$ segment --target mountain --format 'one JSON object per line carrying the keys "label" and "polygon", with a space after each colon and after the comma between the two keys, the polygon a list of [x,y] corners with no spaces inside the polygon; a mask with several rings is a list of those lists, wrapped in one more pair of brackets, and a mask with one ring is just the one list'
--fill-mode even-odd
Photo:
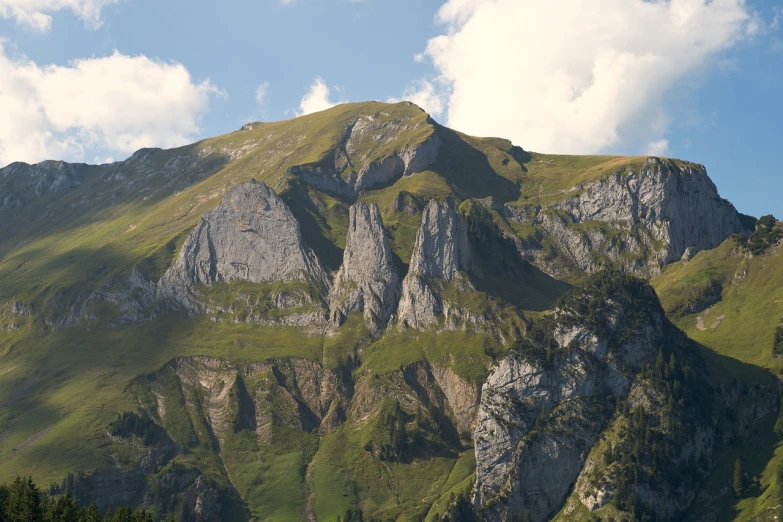
{"label": "mountain", "polygon": [[[504,139],[471,137],[441,126],[413,104],[350,103],[284,122],[248,124],[238,131],[175,150],[140,150],[125,161],[97,166],[53,162],[8,165],[0,176],[0,483],[22,474],[100,508],[125,504],[188,520],[584,520],[772,519],[781,502],[776,435],[783,311],[779,257],[781,224],[740,214],[722,198],[702,166],[667,158],[547,155],[529,152]],[[741,500],[728,495],[733,463],[741,456],[749,475]]]}

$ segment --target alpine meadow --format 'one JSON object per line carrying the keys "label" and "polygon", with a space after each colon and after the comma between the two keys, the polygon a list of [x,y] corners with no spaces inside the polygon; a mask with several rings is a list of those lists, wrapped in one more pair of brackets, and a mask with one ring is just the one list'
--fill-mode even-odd
{"label": "alpine meadow", "polygon": [[108,510],[118,520],[564,521],[779,520],[783,509],[783,417],[779,411],[780,377],[783,373],[783,223],[742,215],[721,196],[702,165],[661,157],[567,156],[534,153],[500,138],[476,138],[442,126],[413,103],[349,103],[285,121],[248,124],[238,131],[174,149],[142,149],[123,161],[97,166],[56,161],[11,164],[0,170],[0,480],[0,519],[97,520]]}

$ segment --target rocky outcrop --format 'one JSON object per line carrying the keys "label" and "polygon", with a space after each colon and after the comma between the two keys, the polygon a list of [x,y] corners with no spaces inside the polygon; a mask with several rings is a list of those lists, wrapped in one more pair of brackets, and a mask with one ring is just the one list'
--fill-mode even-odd
{"label": "rocky outcrop", "polygon": [[288,169],[285,176],[292,176],[307,184],[325,192],[345,196],[355,196],[361,191],[389,183],[404,176],[409,176],[424,171],[436,161],[442,141],[434,130],[421,141],[406,145],[400,149],[370,161],[366,159],[368,150],[394,141],[406,132],[415,132],[420,130],[406,118],[390,121],[369,114],[358,118],[348,124],[339,142],[339,146],[329,152],[326,159],[318,163],[294,166]]}
{"label": "rocky outcrop", "polygon": [[[341,405],[347,404],[347,394],[337,373],[323,369],[319,364],[302,359],[283,359],[241,366],[219,359],[208,357],[190,357],[175,359],[155,375],[150,390],[158,405],[154,414],[170,433],[182,433],[182,428],[171,424],[178,413],[172,410],[184,407],[203,417],[219,447],[223,446],[231,435],[246,430],[254,433],[259,442],[268,442],[276,429],[287,428],[309,431],[320,427],[326,431],[336,426],[342,414]],[[200,440],[205,434],[193,432],[192,436]],[[201,444],[212,445],[211,439]],[[188,441],[175,441],[186,446]]]}
{"label": "rocky outcrop", "polygon": [[465,272],[471,269],[472,263],[467,237],[467,231],[464,219],[457,210],[455,201],[450,199],[446,201],[431,200],[423,213],[421,226],[419,230],[410,263],[409,274],[416,274],[427,279],[441,279],[447,282],[451,282],[460,271]]}
{"label": "rocky outcrop", "polygon": [[444,201],[431,200],[423,212],[422,221],[412,255],[408,273],[403,282],[398,314],[399,324],[405,328],[426,328],[436,323],[445,310],[440,290],[443,285],[455,282],[467,290],[474,290],[468,279],[459,275],[471,270],[472,264],[465,223],[453,200]]}
{"label": "rocky outcrop", "polygon": [[[449,368],[437,368],[425,362],[419,362],[406,366],[382,376],[375,375],[371,372],[363,372],[356,381],[354,391],[346,417],[348,425],[360,426],[370,422],[372,418],[382,412],[384,404],[393,401],[397,402],[402,410],[414,417],[418,417],[417,426],[419,433],[411,429],[411,436],[416,437],[425,432],[435,433],[441,441],[437,442],[454,449],[462,446],[462,441],[470,441],[471,432],[466,432],[462,427],[471,425],[475,418],[475,411],[464,405],[472,399],[476,402],[477,387],[473,387]],[[419,455],[433,451],[433,445],[424,438],[418,437],[415,444],[407,450]],[[470,390],[474,393],[461,397],[456,397],[453,392],[457,389]]]}
{"label": "rocky outcrop", "polygon": [[159,282],[159,295],[190,310],[202,312],[208,309],[195,293],[198,288],[215,284],[242,281],[253,283],[304,282],[323,290],[329,286],[329,276],[311,249],[304,244],[299,224],[281,198],[263,183],[251,181],[232,188],[218,207],[204,215],[183,246],[178,257]]}
{"label": "rocky outcrop", "polygon": [[[706,310],[717,303],[722,299],[723,287],[720,281],[710,280],[701,288],[696,288],[689,297],[685,308],[684,314],[694,314]],[[681,310],[675,309],[671,311],[676,314],[681,312]]]}
{"label": "rocky outcrop", "polygon": [[660,261],[666,263],[680,260],[687,249],[704,250],[715,248],[732,234],[743,231],[738,214],[732,205],[719,197],[717,189],[702,166],[688,164],[681,166],[656,158],[649,158],[639,173],[632,173],[625,176],[618,174],[589,187],[576,198],[569,199],[561,207],[577,222],[595,221],[623,223],[627,225],[640,224],[650,231],[655,239],[664,245]]}
{"label": "rocky outcrop", "polygon": [[13,163],[0,170],[0,212],[20,208],[26,205],[30,199],[39,197],[46,193],[63,191],[81,185],[83,172],[88,166],[81,164],[71,164],[60,161],[46,161],[33,165],[23,163]]}
{"label": "rocky outcrop", "polygon": [[449,367],[432,366],[430,370],[434,378],[444,395],[454,418],[455,424],[463,439],[471,439],[475,425],[481,394],[481,385],[469,382],[457,374]]}
{"label": "rocky outcrop", "polygon": [[29,305],[15,300],[11,300],[0,306],[0,331],[15,330],[19,328],[22,322],[33,314],[33,308]]}
{"label": "rocky outcrop", "polygon": [[391,207],[392,211],[408,215],[415,215],[421,212],[425,206],[420,197],[403,190],[398,193]]}
{"label": "rocky outcrop", "polygon": [[126,281],[118,285],[107,285],[107,288],[100,290],[91,296],[90,301],[76,321],[96,317],[90,313],[90,304],[111,303],[116,307],[117,313],[115,319],[106,322],[108,326],[114,326],[137,323],[154,317],[154,311],[150,307],[155,301],[157,294],[157,288],[155,283],[146,279],[138,270],[134,268]]}
{"label": "rocky outcrop", "polygon": [[237,280],[257,283],[283,281],[313,281],[325,285],[327,281],[326,273],[311,250],[304,245],[298,222],[280,197],[263,183],[251,181],[232,188],[218,207],[204,215],[185,243],[177,259],[161,280],[163,287],[179,284],[187,286],[206,285]]}
{"label": "rocky outcrop", "polygon": [[618,172],[604,179],[573,189],[578,194],[546,208],[532,207],[525,209],[506,207],[505,214],[509,219],[531,224],[541,230],[563,259],[558,261],[546,258],[547,252],[538,245],[518,245],[523,256],[535,262],[552,275],[561,276],[573,269],[593,273],[611,263],[639,276],[658,275],[663,265],[682,259],[686,253],[715,248],[731,235],[743,231],[739,215],[732,205],[719,197],[717,189],[701,165],[683,164],[657,158],[648,158],[642,168],[631,173]]}
{"label": "rocky outcrop", "polygon": [[514,353],[502,361],[484,385],[474,438],[476,444],[477,478],[474,501],[478,507],[495,503],[498,521],[507,513],[528,513],[533,521],[545,520],[564,499],[579,474],[590,447],[595,443],[608,416],[606,409],[590,400],[601,394],[611,393],[612,384],[622,389],[625,385],[617,368],[596,364],[593,355],[602,342],[591,343],[561,360],[552,369]]}
{"label": "rocky outcrop", "polygon": [[399,277],[394,266],[387,234],[383,226],[380,212],[377,204],[357,203],[350,208],[349,227],[344,254],[343,263],[337,275],[329,297],[331,321],[337,327],[353,312],[363,313],[368,325],[375,330],[385,327],[396,306],[399,295]]}
{"label": "rocky outcrop", "polygon": [[[632,384],[623,371],[637,369],[653,360],[663,338],[663,313],[660,307],[641,322],[630,323],[626,316],[632,308],[631,299],[609,302],[598,316],[598,324],[584,321],[569,308],[560,311],[552,335],[555,345],[513,352],[499,363],[483,386],[474,439],[476,445],[477,475],[474,496],[475,507],[488,509],[488,520],[502,520],[511,515],[528,514],[533,522],[546,520],[563,502],[580,473],[590,450],[597,440],[614,407],[614,402],[605,400],[607,396],[624,397]],[[648,289],[647,299],[655,299],[652,290]]]}
{"label": "rocky outcrop", "polygon": [[197,520],[205,522],[220,522],[221,518],[221,499],[214,485],[204,476],[197,477],[193,484],[185,493],[183,497],[187,505],[191,508],[192,512]]}

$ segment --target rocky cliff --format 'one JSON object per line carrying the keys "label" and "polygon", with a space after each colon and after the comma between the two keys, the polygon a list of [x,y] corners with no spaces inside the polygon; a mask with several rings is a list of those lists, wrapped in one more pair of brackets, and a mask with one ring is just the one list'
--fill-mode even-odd
{"label": "rocky cliff", "polygon": [[442,286],[454,283],[468,291],[475,289],[464,274],[471,269],[472,265],[466,227],[463,216],[458,212],[454,201],[450,199],[446,201],[431,200],[423,212],[421,225],[419,229],[412,255],[409,270],[403,282],[398,314],[399,324],[405,328],[426,328],[435,324],[443,314],[445,308],[441,293]]}
{"label": "rocky cliff", "polygon": [[688,252],[692,257],[697,251],[715,248],[731,235],[745,231],[742,221],[734,206],[721,198],[703,166],[651,157],[645,160],[644,164],[627,172],[619,171],[605,178],[573,189],[574,195],[564,194],[565,200],[542,207],[506,207],[506,215],[514,221],[531,224],[541,230],[548,242],[556,248],[560,259],[545,259],[546,253],[535,243],[526,245],[518,241],[521,252],[551,274],[563,276],[570,268],[592,273],[610,264],[620,266],[627,271],[642,276],[658,275],[664,265],[679,260]]}
{"label": "rocky cliff", "polygon": [[[302,282],[324,290],[331,283],[328,274],[310,248],[304,243],[298,222],[281,198],[263,183],[252,181],[237,186],[230,190],[217,208],[205,214],[187,239],[174,263],[159,282],[159,293],[164,297],[189,309],[203,311],[205,307],[195,294],[200,288],[222,283],[241,281],[251,283]],[[300,293],[293,297],[278,293],[273,298],[278,308],[296,308],[309,300],[310,294]]]}
{"label": "rocky cliff", "polygon": [[32,166],[25,163],[13,163],[0,170],[0,186],[3,190],[0,194],[0,212],[22,208],[32,199],[36,199],[47,193],[63,191],[81,184],[83,172],[87,166],[56,161],[46,161]]}
{"label": "rocky cliff", "polygon": [[387,233],[383,226],[381,215],[377,204],[357,203],[350,208],[350,219],[343,262],[337,275],[329,298],[332,323],[338,326],[354,311],[362,313],[372,329],[384,328],[396,307],[399,294],[399,279],[393,261]]}
{"label": "rocky cliff", "polygon": [[[669,445],[682,452],[669,457],[669,466],[686,466],[694,461],[702,463],[689,470],[688,480],[695,483],[710,470],[704,463],[714,453],[717,442],[713,409],[718,402],[701,374],[699,355],[667,321],[650,286],[627,280],[613,287],[622,277],[604,275],[590,283],[584,293],[566,295],[561,302],[551,325],[536,344],[533,340],[501,361],[484,385],[474,438],[476,442],[477,476],[473,499],[477,508],[485,510],[491,521],[526,514],[533,521],[545,521],[560,509],[578,478],[581,503],[593,512],[613,501],[622,509],[629,490],[643,498],[644,510],[670,516],[682,511],[693,500],[694,489],[679,490],[686,478],[665,487],[667,470],[655,461]],[[596,464],[584,465],[597,444],[610,421],[624,425],[631,415],[631,443],[640,429],[646,445],[637,449],[646,472],[629,480],[621,478],[630,472],[620,464],[601,480],[595,478]],[[666,402],[673,381],[678,381],[676,394],[700,396],[700,403],[687,406],[697,413],[679,411]],[[645,474],[658,483],[652,489]]]}
{"label": "rocky cliff", "polygon": [[[323,370],[319,365],[306,360],[289,359],[239,366],[225,360],[205,357],[175,359],[158,373],[149,388],[157,406],[149,413],[175,436],[176,442],[185,446],[198,443],[210,445],[217,444],[216,449],[224,447],[233,435],[247,430],[262,442],[269,442],[276,430],[283,428],[310,431],[322,427],[325,431],[336,425],[342,413],[340,407],[347,403],[347,392],[337,373]],[[206,422],[207,431],[200,431],[198,424],[190,428],[172,424],[181,412],[180,399],[190,409],[196,409]]]}

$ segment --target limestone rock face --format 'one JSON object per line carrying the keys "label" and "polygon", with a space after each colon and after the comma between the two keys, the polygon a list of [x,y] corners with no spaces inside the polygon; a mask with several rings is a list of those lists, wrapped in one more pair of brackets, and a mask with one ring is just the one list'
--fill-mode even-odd
{"label": "limestone rock face", "polygon": [[331,307],[331,320],[335,326],[339,326],[352,311],[362,312],[371,328],[376,329],[384,327],[387,323],[396,306],[399,295],[399,277],[393,264],[387,233],[384,228],[377,204],[357,203],[350,208],[349,226],[343,263],[336,277],[329,299]]}
{"label": "limestone rock face", "polygon": [[544,521],[562,504],[579,475],[591,447],[595,445],[614,407],[600,400],[608,395],[625,396],[631,385],[623,374],[623,366],[636,369],[653,360],[662,338],[662,317],[652,316],[648,324],[631,335],[616,336],[623,342],[610,341],[614,336],[611,329],[622,327],[623,311],[618,309],[606,317],[606,333],[600,333],[589,325],[563,321],[555,329],[554,337],[559,347],[549,364],[530,356],[513,352],[500,362],[484,384],[474,434],[477,463],[477,479],[474,491],[475,506],[491,506],[487,520],[504,520],[507,515],[527,513],[532,521]]}
{"label": "limestone rock face", "polygon": [[656,158],[649,158],[640,173],[633,173],[624,178],[618,174],[609,179],[592,186],[579,197],[567,201],[563,208],[575,219],[581,221],[594,220],[608,222],[640,223],[651,231],[654,238],[666,245],[661,261],[667,263],[680,260],[688,248],[698,251],[715,248],[732,234],[743,230],[738,214],[732,205],[719,197],[717,189],[702,166],[688,165],[679,169]]}
{"label": "limestone rock face", "polygon": [[410,263],[409,273],[418,275],[425,278],[442,279],[447,282],[451,282],[459,271],[468,271],[471,267],[471,259],[467,236],[467,230],[463,217],[459,213],[453,200],[443,202],[431,200],[423,213],[421,226],[419,230]]}
{"label": "limestone rock face", "polygon": [[[522,209],[507,207],[504,212],[509,219],[529,223],[540,228],[557,248],[564,263],[572,269],[592,273],[602,269],[605,258],[622,266],[628,272],[647,277],[659,274],[663,265],[682,259],[686,253],[715,248],[731,235],[743,231],[739,215],[730,203],[720,198],[717,189],[702,166],[691,164],[680,165],[657,158],[648,158],[640,170],[626,174],[619,172],[605,179],[578,188],[578,194],[546,208],[541,207]],[[546,252],[537,248],[518,244],[521,253],[551,275],[563,275],[565,268],[545,259]]]}
{"label": "limestone rock face", "polygon": [[431,372],[435,380],[445,396],[455,419],[455,425],[464,439],[470,439],[475,425],[481,390],[479,385],[471,383],[460,377],[449,367],[432,366]]}
{"label": "limestone rock face", "polygon": [[[399,306],[399,322],[403,327],[426,328],[435,323],[445,309],[437,286],[451,283],[458,279],[458,275],[471,269],[472,264],[465,223],[454,202],[450,200],[444,202],[431,200],[423,212],[422,221],[415,244],[408,273],[403,282],[402,295]],[[460,277],[458,283],[473,291],[471,283]]]}
{"label": "limestone rock face", "polygon": [[193,303],[188,294],[193,287],[237,280],[258,283],[303,281],[327,288],[329,280],[328,275],[311,249],[304,244],[299,224],[281,198],[263,183],[252,181],[237,186],[230,190],[217,208],[205,214],[186,241],[178,257],[160,281],[159,288],[163,296],[184,303]]}

